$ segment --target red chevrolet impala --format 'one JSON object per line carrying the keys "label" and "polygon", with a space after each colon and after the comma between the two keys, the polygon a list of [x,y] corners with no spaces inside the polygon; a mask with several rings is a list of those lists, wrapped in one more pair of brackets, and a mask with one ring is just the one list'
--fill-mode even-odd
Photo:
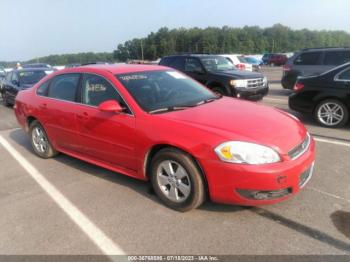
{"label": "red chevrolet impala", "polygon": [[315,144],[305,128],[297,119],[290,115],[269,107],[231,98],[218,96],[205,87],[181,73],[167,67],[136,65],[92,65],[58,71],[46,77],[32,88],[19,92],[16,99],[15,112],[20,124],[29,134],[34,152],[41,157],[50,158],[61,152],[114,171],[142,180],[150,180],[157,195],[167,206],[180,211],[186,211],[201,205],[207,197],[216,202],[244,205],[255,205],[275,203],[296,194],[309,180],[313,171],[315,152]]}

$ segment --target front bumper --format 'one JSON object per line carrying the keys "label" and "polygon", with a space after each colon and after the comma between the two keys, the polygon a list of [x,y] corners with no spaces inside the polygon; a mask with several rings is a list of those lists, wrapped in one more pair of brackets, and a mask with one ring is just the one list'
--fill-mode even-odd
{"label": "front bumper", "polygon": [[278,163],[259,165],[249,165],[225,163],[219,160],[205,161],[201,163],[208,181],[209,191],[210,197],[212,201],[222,203],[243,205],[252,206],[277,203],[290,197],[298,193],[302,187],[306,185],[312,174],[315,155],[315,141],[312,139],[308,150],[298,158],[294,160],[285,159]]}
{"label": "front bumper", "polygon": [[269,90],[269,86],[268,85],[265,87],[253,89],[236,89],[235,92],[237,98],[241,98],[249,100],[259,100],[261,99],[268,94]]}

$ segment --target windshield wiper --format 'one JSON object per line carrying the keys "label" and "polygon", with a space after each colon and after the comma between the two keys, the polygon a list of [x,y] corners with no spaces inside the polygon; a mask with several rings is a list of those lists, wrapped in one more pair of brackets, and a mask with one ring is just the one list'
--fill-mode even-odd
{"label": "windshield wiper", "polygon": [[218,95],[217,97],[213,98],[206,99],[198,102],[197,104],[196,102],[196,106],[201,105],[203,104],[212,102],[222,97],[222,95]]}
{"label": "windshield wiper", "polygon": [[194,106],[176,106],[172,107],[168,107],[152,110],[147,112],[151,114],[157,113],[168,112],[174,111],[181,110],[183,110]]}

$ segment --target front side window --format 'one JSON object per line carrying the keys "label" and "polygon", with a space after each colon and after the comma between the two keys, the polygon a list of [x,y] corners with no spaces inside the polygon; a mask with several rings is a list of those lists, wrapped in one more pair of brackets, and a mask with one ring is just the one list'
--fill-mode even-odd
{"label": "front side window", "polygon": [[192,79],[183,74],[176,71],[149,71],[145,72],[134,73],[115,75],[124,86],[139,105],[144,111],[149,112],[165,109],[175,109],[177,107],[183,107],[194,106],[203,101],[210,99],[216,99],[215,94]]}
{"label": "front side window", "polygon": [[50,85],[48,93],[48,97],[49,97],[62,100],[71,101],[75,101],[76,99],[76,94],[80,76],[80,74],[63,74],[55,77],[53,79]]}
{"label": "front side window", "polygon": [[91,74],[84,74],[82,85],[82,103],[88,105],[95,106],[99,106],[103,102],[110,100],[115,100],[122,105],[122,100],[120,96],[112,84],[110,83],[104,78],[100,76]]}
{"label": "front side window", "polygon": [[294,64],[297,65],[316,65],[320,64],[320,60],[322,53],[323,52],[306,52],[308,53],[303,53],[301,54],[295,59]]}
{"label": "front side window", "polygon": [[338,77],[339,80],[346,80],[350,81],[350,68],[340,74]]}
{"label": "front side window", "polygon": [[220,71],[231,70],[235,70],[236,68],[230,60],[224,57],[218,56],[214,56],[216,57],[209,57],[201,58],[201,60],[206,70],[211,71]]}
{"label": "front side window", "polygon": [[185,65],[185,71],[188,72],[202,72],[203,70],[203,69],[198,59],[194,58],[186,58]]}
{"label": "front side window", "polygon": [[15,82],[19,83],[19,79],[17,74],[18,73],[14,72],[12,74],[11,80],[12,82],[17,81]]}

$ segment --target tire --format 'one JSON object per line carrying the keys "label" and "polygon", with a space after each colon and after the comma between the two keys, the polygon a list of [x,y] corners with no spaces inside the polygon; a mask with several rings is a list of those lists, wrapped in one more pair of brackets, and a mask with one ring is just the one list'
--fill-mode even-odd
{"label": "tire", "polygon": [[317,106],[314,112],[314,116],[317,122],[322,126],[331,128],[340,127],[344,126],[348,121],[349,117],[349,112],[346,106],[340,101],[336,99],[327,99],[325,100],[320,102]]}
{"label": "tire", "polygon": [[205,184],[201,173],[194,161],[189,155],[179,150],[171,148],[166,148],[159,151],[153,158],[151,162],[150,175],[152,185],[155,192],[161,201],[167,206],[178,211],[185,212],[197,208],[205,201],[206,195]]}
{"label": "tire", "polygon": [[227,95],[226,91],[223,87],[217,86],[213,87],[210,87],[211,90],[216,93],[224,96],[228,96]]}
{"label": "tire", "polygon": [[33,149],[36,154],[40,157],[45,159],[55,157],[58,153],[58,151],[56,151],[50,142],[46,133],[43,127],[38,121],[34,120],[30,125],[29,127],[29,131],[30,141]]}
{"label": "tire", "polygon": [[11,105],[8,101],[8,97],[6,93],[6,91],[5,91],[2,96],[3,102],[3,103],[6,107],[10,107]]}

